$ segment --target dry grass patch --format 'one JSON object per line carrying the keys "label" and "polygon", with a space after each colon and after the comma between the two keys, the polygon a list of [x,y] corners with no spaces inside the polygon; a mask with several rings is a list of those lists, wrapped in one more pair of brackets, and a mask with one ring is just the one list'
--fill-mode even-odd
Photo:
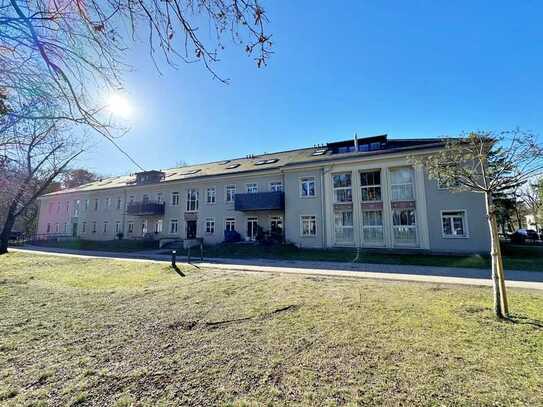
{"label": "dry grass patch", "polygon": [[0,323],[0,404],[13,405],[160,405],[203,405],[302,404],[306,405],[369,404],[394,405],[508,405],[512,404],[535,405],[543,403],[543,294],[511,289],[511,308],[519,312],[514,323],[496,322],[491,315],[489,289],[341,279],[222,272],[210,270],[184,269],[184,279],[162,264],[15,254],[0,257],[0,307],[3,317]]}

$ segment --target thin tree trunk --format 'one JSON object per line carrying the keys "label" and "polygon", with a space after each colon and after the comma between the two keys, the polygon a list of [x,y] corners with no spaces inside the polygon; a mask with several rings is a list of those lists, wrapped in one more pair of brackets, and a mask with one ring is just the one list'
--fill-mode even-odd
{"label": "thin tree trunk", "polygon": [[15,220],[14,211],[10,209],[8,213],[0,235],[0,255],[8,253],[8,245],[9,237],[11,233]]}
{"label": "thin tree trunk", "polygon": [[496,218],[493,207],[492,198],[490,194],[486,192],[486,206],[491,242],[491,254],[492,274],[494,301],[494,309],[495,315],[499,318],[506,318],[508,313],[508,305],[507,301],[505,283],[503,266],[503,262],[502,258]]}

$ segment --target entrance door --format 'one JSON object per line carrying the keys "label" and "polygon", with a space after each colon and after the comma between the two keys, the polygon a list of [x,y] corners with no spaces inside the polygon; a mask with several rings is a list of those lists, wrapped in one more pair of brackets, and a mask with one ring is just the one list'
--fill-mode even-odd
{"label": "entrance door", "polygon": [[78,236],[78,223],[73,223],[72,234],[72,235],[74,238]]}
{"label": "entrance door", "polygon": [[258,224],[258,219],[255,217],[251,217],[247,219],[247,239],[253,241],[256,239]]}
{"label": "entrance door", "polygon": [[187,220],[186,223],[186,235],[187,239],[192,239],[196,238],[197,230],[197,222],[194,220]]}

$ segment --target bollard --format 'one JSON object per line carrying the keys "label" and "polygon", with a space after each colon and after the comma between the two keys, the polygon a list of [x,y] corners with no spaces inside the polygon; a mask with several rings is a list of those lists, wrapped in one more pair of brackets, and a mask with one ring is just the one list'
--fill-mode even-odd
{"label": "bollard", "polygon": [[171,264],[174,269],[176,266],[176,250],[172,250],[171,255]]}
{"label": "bollard", "polygon": [[187,250],[187,261],[190,265],[191,261],[191,247],[190,244]]}
{"label": "bollard", "polygon": [[203,251],[204,253],[203,241],[200,241],[200,259],[203,263],[204,258],[204,254]]}

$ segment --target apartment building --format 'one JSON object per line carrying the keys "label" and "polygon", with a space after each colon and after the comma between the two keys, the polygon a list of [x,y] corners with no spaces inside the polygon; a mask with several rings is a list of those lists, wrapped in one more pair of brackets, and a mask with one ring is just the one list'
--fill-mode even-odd
{"label": "apartment building", "polygon": [[112,240],[121,235],[128,239],[182,239],[203,238],[208,245],[224,242],[225,231],[238,231],[244,240],[255,240],[258,229],[281,231],[286,241],[308,248],[348,247],[431,250],[437,252],[482,252],[488,250],[490,244],[483,196],[468,192],[455,193],[429,178],[421,165],[413,165],[412,157],[430,153],[444,147],[442,139],[391,139],[384,135],[340,141],[312,147],[156,171],[146,171],[127,176],[107,178],[72,189],[41,196],[38,233],[47,236],[69,235],[91,240]]}

